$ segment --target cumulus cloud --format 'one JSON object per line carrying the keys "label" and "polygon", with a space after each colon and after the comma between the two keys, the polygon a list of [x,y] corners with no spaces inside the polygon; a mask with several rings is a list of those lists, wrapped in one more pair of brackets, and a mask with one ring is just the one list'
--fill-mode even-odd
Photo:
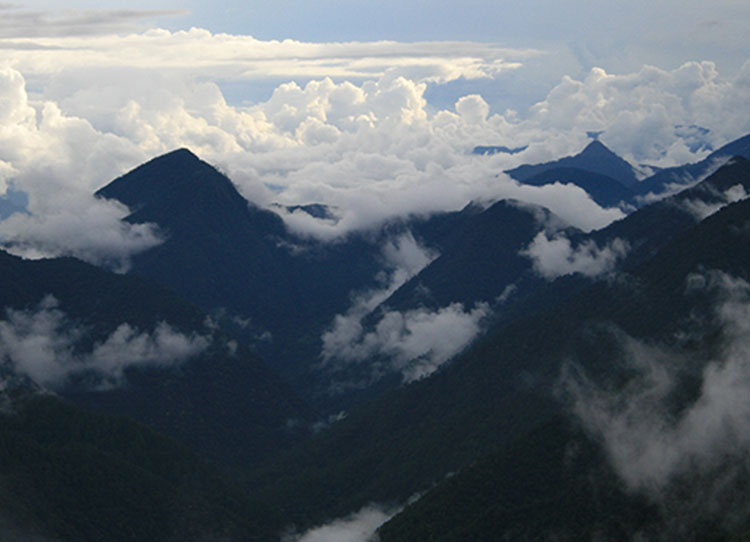
{"label": "cumulus cloud", "polygon": [[[749,109],[750,62],[734,78],[722,78],[711,63],[690,63],[671,71],[647,66],[636,73],[612,74],[594,68],[582,80],[566,77],[530,110],[493,112],[486,98],[475,93],[459,98],[452,108],[437,109],[428,104],[428,90],[452,80],[478,78],[500,86],[507,71],[522,71],[526,62],[542,58],[539,51],[502,49],[488,44],[433,42],[312,43],[267,41],[194,29],[174,33],[157,29],[141,33],[80,38],[43,37],[21,40],[25,46],[7,49],[0,87],[0,190],[9,181],[29,195],[32,218],[17,218],[0,233],[20,247],[26,237],[39,253],[72,253],[95,261],[100,247],[50,250],[52,245],[87,237],[72,233],[64,239],[45,239],[46,230],[60,227],[55,214],[72,218],[104,214],[104,210],[84,212],[75,205],[92,206],[90,192],[149,158],[177,147],[187,147],[228,173],[244,196],[261,205],[323,203],[335,210],[332,219],[317,219],[303,212],[279,212],[293,231],[326,239],[378,225],[392,217],[460,209],[470,202],[512,198],[546,206],[569,223],[585,230],[600,228],[624,215],[620,209],[601,209],[579,187],[557,183],[541,187],[522,186],[499,172],[517,165],[553,159],[579,151],[587,142],[586,132],[601,131],[603,142],[632,161],[671,165],[704,157],[707,147],[695,144],[698,136],[715,147],[750,131],[750,121],[735,112]],[[228,103],[221,85],[267,81],[274,79],[270,96],[234,105]],[[514,155],[472,156],[470,150],[479,143],[528,148]],[[123,231],[125,253],[150,246],[156,236]],[[114,224],[121,215],[113,211],[105,230],[116,236]],[[678,126],[699,126],[694,130],[674,129]]]}
{"label": "cumulus cloud", "polygon": [[624,240],[617,238],[611,241],[604,247],[598,247],[595,242],[588,240],[573,247],[571,241],[562,233],[551,238],[543,231],[536,235],[533,241],[520,253],[532,259],[534,269],[539,275],[549,280],[562,276],[578,273],[588,277],[595,277],[612,271],[618,261],[624,257],[629,250],[629,244]]}
{"label": "cumulus cloud", "polygon": [[573,410],[591,432],[602,440],[611,462],[628,487],[658,495],[677,477],[710,473],[728,462],[738,464],[750,453],[750,299],[750,285],[745,281],[717,272],[689,277],[690,288],[708,288],[717,293],[718,299],[715,316],[722,330],[723,342],[716,356],[703,364],[699,392],[696,398],[679,410],[674,409],[681,374],[692,365],[686,355],[665,347],[651,345],[626,337],[623,341],[627,358],[638,375],[622,390],[605,390],[595,385],[580,374],[568,372],[566,384],[574,399]]}
{"label": "cumulus cloud", "polygon": [[95,344],[90,352],[80,352],[76,345],[86,334],[86,328],[70,320],[62,310],[54,297],[46,296],[35,309],[23,310],[6,309],[5,320],[0,320],[0,361],[16,373],[27,376],[38,385],[53,389],[64,387],[73,376],[93,375],[99,388],[122,385],[125,369],[135,366],[172,366],[183,362],[205,350],[210,345],[210,337],[195,334],[187,335],[181,333],[162,321],[150,332],[140,331],[126,323],[121,324],[104,340]]}
{"label": "cumulus cloud", "polygon": [[732,112],[747,108],[750,99],[747,92],[750,63],[746,63],[734,79],[724,79],[720,77],[714,64],[707,62],[687,62],[677,69],[670,71],[647,65],[638,72],[627,74],[610,74],[599,68],[593,68],[585,79],[579,80],[567,77],[549,93],[546,99],[531,107],[528,123],[544,132],[565,132],[571,129],[604,132],[600,137],[609,147],[635,163],[647,162],[667,166],[685,163],[706,155],[707,151],[691,152],[695,142],[674,127],[678,125],[698,126],[707,130],[705,140],[715,148],[750,131],[750,120]]}
{"label": "cumulus cloud", "polygon": [[400,511],[399,507],[395,509],[376,505],[369,505],[345,518],[338,519],[324,525],[313,528],[301,534],[289,534],[282,537],[283,542],[371,542],[376,539],[376,530],[393,516]]}
{"label": "cumulus cloud", "polygon": [[136,164],[146,156],[131,143],[115,136],[98,132],[86,120],[66,116],[52,103],[34,104],[29,100],[22,75],[13,69],[0,69],[0,165],[0,173],[12,182],[14,188],[28,196],[28,213],[18,213],[0,222],[0,244],[14,253],[26,256],[72,255],[96,263],[105,263],[119,269],[127,268],[129,255],[161,242],[159,234],[154,225],[129,225],[120,220],[129,213],[122,205],[96,199],[93,195],[94,188],[101,182],[100,174],[116,176],[123,164]]}

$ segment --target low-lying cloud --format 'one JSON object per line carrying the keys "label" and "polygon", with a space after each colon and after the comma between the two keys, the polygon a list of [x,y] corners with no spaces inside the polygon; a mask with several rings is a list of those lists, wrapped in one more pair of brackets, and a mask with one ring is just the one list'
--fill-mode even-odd
{"label": "low-lying cloud", "polygon": [[[490,312],[489,305],[481,303],[468,310],[458,302],[434,311],[423,309],[412,310],[403,313],[379,308],[396,290],[430,263],[438,255],[418,245],[411,233],[407,233],[385,244],[383,251],[386,271],[381,274],[382,288],[360,293],[354,296],[352,304],[346,313],[335,316],[328,330],[321,335],[322,346],[321,355],[324,364],[335,371],[370,359],[371,378],[377,378],[384,372],[400,372],[407,382],[427,376],[465,347],[481,331],[481,322]],[[363,321],[377,310],[381,311],[377,314],[377,322],[370,330]]]}
{"label": "low-lying cloud", "polygon": [[322,356],[325,361],[342,355],[347,359],[352,359],[350,347],[360,338],[364,331],[362,320],[388,298],[401,286],[427,266],[437,255],[419,245],[409,231],[394,240],[389,241],[384,245],[383,252],[385,271],[381,272],[379,278],[383,287],[358,293],[352,297],[352,303],[346,313],[335,316],[329,330],[325,332],[321,338],[323,343]]}
{"label": "low-lying cloud", "polygon": [[744,200],[749,196],[744,185],[738,183],[721,192],[717,190],[713,191],[711,199],[686,199],[680,202],[680,205],[697,219],[702,220],[714,214],[729,204]]}
{"label": "low-lying cloud", "polygon": [[401,510],[398,508],[391,508],[375,505],[369,505],[347,517],[335,520],[327,524],[313,528],[301,534],[288,534],[281,538],[283,542],[375,542],[376,538],[376,530]]}
{"label": "low-lying cloud", "polygon": [[[750,286],[746,281],[718,272],[689,277],[690,288],[708,289],[717,295],[715,318],[721,329],[722,341],[716,355],[700,364],[700,386],[694,399],[680,407],[676,397],[688,398],[680,388],[683,376],[696,364],[686,353],[625,337],[622,342],[631,367],[638,374],[623,389],[607,390],[596,385],[569,366],[563,382],[573,398],[573,411],[591,433],[601,440],[613,466],[630,490],[642,491],[662,501],[674,480],[703,480],[698,490],[704,501],[683,492],[678,499],[705,511],[710,505],[707,498],[720,499],[738,487],[730,478],[743,470],[750,453],[750,319]],[[713,510],[729,520],[730,509]],[[716,471],[723,475],[714,478]]]}
{"label": "low-lying cloud", "polygon": [[323,356],[326,361],[335,363],[338,368],[368,360],[370,371],[377,372],[400,372],[405,382],[421,379],[431,374],[466,347],[482,331],[482,322],[490,313],[489,304],[479,303],[470,309],[465,309],[462,303],[454,303],[434,311],[423,308],[404,312],[394,311],[384,311],[371,331],[367,331],[360,322],[355,326],[344,326],[342,320],[336,320],[332,329],[323,335]]}
{"label": "low-lying cloud", "polygon": [[104,340],[95,344],[89,352],[80,352],[77,346],[86,333],[86,328],[69,319],[53,296],[47,296],[33,309],[22,310],[6,309],[4,320],[0,320],[0,362],[9,366],[14,372],[27,376],[38,385],[52,389],[61,389],[75,376],[93,376],[97,390],[123,384],[125,370],[130,367],[141,366],[171,366],[180,364],[204,351],[211,343],[211,337],[195,334],[185,335],[164,322],[158,323],[152,331],[141,331],[126,323],[121,324]]}
{"label": "low-lying cloud", "polygon": [[594,241],[587,240],[574,247],[569,239],[563,234],[559,234],[550,238],[546,232],[540,232],[526,249],[520,253],[532,259],[534,271],[546,279],[551,280],[561,276],[578,273],[588,277],[594,277],[611,272],[619,260],[625,257],[629,250],[629,244],[624,240],[617,238],[609,242],[603,247],[598,247]]}
{"label": "low-lying cloud", "polygon": [[78,198],[69,205],[42,215],[36,214],[16,213],[0,223],[0,246],[10,253],[23,257],[35,259],[42,257],[72,256],[93,264],[103,266],[123,273],[129,269],[131,256],[163,243],[164,237],[155,224],[131,224],[121,220],[130,213],[126,207],[110,200],[95,199],[89,194],[78,194]]}

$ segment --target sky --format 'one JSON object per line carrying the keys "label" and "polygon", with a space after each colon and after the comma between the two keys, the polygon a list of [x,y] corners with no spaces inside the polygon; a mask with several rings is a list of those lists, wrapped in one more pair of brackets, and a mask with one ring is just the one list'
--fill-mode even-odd
{"label": "sky", "polygon": [[[459,209],[469,202],[515,198],[549,207],[572,224],[588,231],[622,216],[620,209],[601,209],[571,184],[536,190],[520,187],[501,172],[519,164],[544,161],[579,152],[589,141],[587,132],[601,132],[600,140],[631,163],[667,166],[698,160],[715,148],[750,132],[750,73],[744,30],[750,18],[750,4],[742,0],[597,2],[590,0],[465,1],[351,0],[198,3],[173,0],[154,2],[46,1],[0,3],[0,204],[21,192],[28,196],[28,211],[0,220],[0,243],[27,257],[67,254],[126,270],[129,255],[160,242],[156,228],[123,226],[126,208],[93,199],[92,192],[145,160],[184,146],[228,174],[246,198],[257,205],[325,203],[337,209],[338,222],[315,221],[298,213],[283,216],[292,230],[327,240],[373,226],[395,216]],[[529,146],[519,154],[477,158],[469,152],[476,145]]]}

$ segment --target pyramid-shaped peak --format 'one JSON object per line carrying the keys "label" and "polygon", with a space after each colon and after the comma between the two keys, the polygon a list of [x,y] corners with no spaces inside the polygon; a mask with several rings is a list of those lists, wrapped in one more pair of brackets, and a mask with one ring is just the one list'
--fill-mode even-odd
{"label": "pyramid-shaped peak", "polygon": [[200,159],[190,150],[188,148],[182,147],[169,152],[163,155],[156,157],[151,161],[168,160],[195,160],[200,161]]}
{"label": "pyramid-shaped peak", "polygon": [[169,199],[220,187],[225,192],[236,192],[233,185],[226,176],[185,148],[181,148],[152,159],[113,181],[98,191],[97,196],[118,200],[126,205],[139,207],[160,200]]}
{"label": "pyramid-shaped peak", "polygon": [[576,169],[606,176],[620,183],[627,188],[631,188],[637,184],[635,173],[631,165],[608,148],[598,140],[593,140],[577,155],[565,157],[555,161],[532,165],[523,165],[505,172],[517,180],[524,182],[544,172],[559,169]]}
{"label": "pyramid-shaped peak", "polygon": [[588,144],[579,154],[579,156],[589,158],[612,158],[621,161],[625,161],[600,141],[596,139]]}

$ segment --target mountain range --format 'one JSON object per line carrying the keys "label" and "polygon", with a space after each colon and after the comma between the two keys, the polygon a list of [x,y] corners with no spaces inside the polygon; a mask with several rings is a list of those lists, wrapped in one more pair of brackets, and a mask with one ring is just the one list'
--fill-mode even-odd
{"label": "mountain range", "polygon": [[[519,201],[473,202],[458,211],[406,217],[329,242],[293,233],[273,207],[261,208],[241,196],[229,178],[185,148],[160,156],[105,185],[95,195],[127,205],[129,223],[154,223],[165,241],[134,256],[130,272],[121,275],[69,258],[24,260],[0,250],[0,377],[1,500],[0,533],[31,540],[279,540],[291,526],[303,530],[382,503],[393,517],[379,529],[380,540],[739,539],[750,531],[744,475],[749,468],[744,403],[723,403],[744,393],[746,319],[750,295],[750,135],[716,150],[700,162],[648,175],[594,140],[578,155],[506,172],[525,184],[575,183],[602,206],[619,206],[628,216],[589,233],[571,226],[545,208]],[[332,215],[324,205],[291,208],[324,219]],[[724,417],[717,430],[704,429],[714,416]]]}

